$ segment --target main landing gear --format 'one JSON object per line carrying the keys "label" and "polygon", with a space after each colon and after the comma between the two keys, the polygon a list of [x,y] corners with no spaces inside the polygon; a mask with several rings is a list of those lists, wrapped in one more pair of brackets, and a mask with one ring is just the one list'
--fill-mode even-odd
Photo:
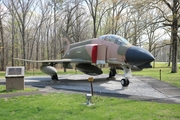
{"label": "main landing gear", "polygon": [[56,73],[55,75],[52,75],[51,77],[53,81],[58,81],[58,77]]}
{"label": "main landing gear", "polygon": [[129,84],[129,79],[125,78],[121,80],[121,84],[123,87],[127,87]]}
{"label": "main landing gear", "polygon": [[118,74],[116,72],[116,68],[114,67],[112,67],[110,68],[109,77],[106,79],[110,80],[111,79],[115,79],[115,75]]}

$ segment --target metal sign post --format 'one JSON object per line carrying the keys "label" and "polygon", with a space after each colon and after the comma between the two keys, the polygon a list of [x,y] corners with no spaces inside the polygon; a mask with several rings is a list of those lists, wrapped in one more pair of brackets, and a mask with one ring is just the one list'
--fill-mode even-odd
{"label": "metal sign post", "polygon": [[89,77],[88,80],[90,83],[91,87],[91,91],[92,97],[94,93],[93,88],[93,84],[92,84],[94,80],[94,78],[93,77]]}

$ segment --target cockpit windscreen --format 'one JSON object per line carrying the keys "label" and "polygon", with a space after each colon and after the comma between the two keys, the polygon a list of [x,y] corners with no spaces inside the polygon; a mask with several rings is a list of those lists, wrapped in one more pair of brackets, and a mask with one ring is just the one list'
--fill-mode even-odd
{"label": "cockpit windscreen", "polygon": [[116,35],[102,35],[104,36],[100,36],[99,38],[104,40],[112,42],[119,45],[125,45],[130,44],[126,39],[120,36]]}

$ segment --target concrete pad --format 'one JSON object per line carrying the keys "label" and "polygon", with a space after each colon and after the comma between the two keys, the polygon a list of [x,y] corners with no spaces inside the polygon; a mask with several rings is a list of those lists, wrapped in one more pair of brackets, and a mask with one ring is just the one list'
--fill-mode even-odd
{"label": "concrete pad", "polygon": [[[130,83],[128,87],[124,88],[122,87],[120,82],[123,77],[122,75],[116,75],[116,80],[106,80],[107,75],[105,74],[101,74],[103,75],[95,76],[94,79],[93,85],[94,93],[100,95],[119,97],[139,100],[156,101],[160,102],[173,103],[180,103],[180,88],[171,85],[166,83],[149,77],[145,77],[135,76],[130,79]],[[51,78],[47,76],[25,77],[25,84],[28,85],[39,88],[40,91],[53,92],[61,92],[62,90],[71,91],[91,93],[90,83],[88,81],[89,75],[79,75],[75,74],[77,75],[59,75],[59,81],[51,81]]]}

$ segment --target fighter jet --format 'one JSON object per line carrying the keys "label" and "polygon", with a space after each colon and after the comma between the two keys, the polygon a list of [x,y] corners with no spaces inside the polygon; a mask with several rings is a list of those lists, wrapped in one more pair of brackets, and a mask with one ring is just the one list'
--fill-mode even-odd
{"label": "fighter jet", "polygon": [[103,73],[103,71],[97,66],[104,64],[108,64],[110,68],[109,76],[108,79],[114,78],[116,74],[116,68],[119,68],[124,70],[124,77],[121,81],[121,85],[125,87],[129,85],[129,79],[132,75],[131,73],[131,69],[140,70],[144,69],[145,68],[149,68],[153,67],[149,64],[155,59],[153,56],[150,52],[140,47],[134,46],[129,43],[126,39],[120,36],[112,34],[107,34],[109,35],[103,35],[97,38],[90,39],[75,43],[69,44],[66,49],[63,58],[59,60],[42,60],[38,61],[22,59],[18,59],[18,60],[22,60],[30,62],[37,62],[42,63],[42,66],[40,67],[41,71],[51,76],[52,80],[58,80],[57,71],[53,65],[58,63],[62,63],[65,68],[71,63],[76,63],[75,67],[80,71],[86,74],[91,75],[99,75]]}

